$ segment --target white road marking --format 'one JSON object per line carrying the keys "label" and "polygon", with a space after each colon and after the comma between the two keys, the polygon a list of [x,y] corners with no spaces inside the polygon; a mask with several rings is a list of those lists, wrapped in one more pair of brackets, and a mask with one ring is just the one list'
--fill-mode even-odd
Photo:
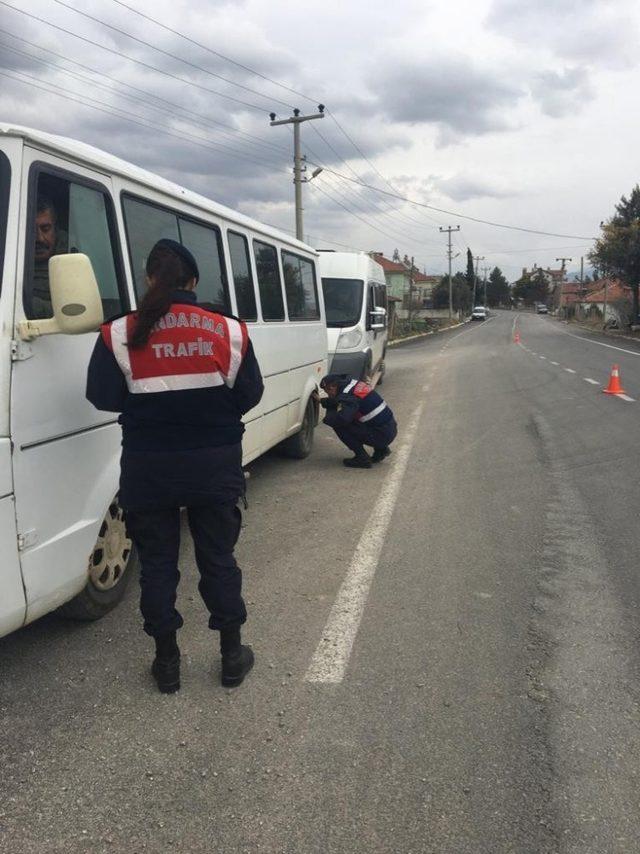
{"label": "white road marking", "polygon": [[564,334],[590,344],[594,344],[618,351],[636,356],[640,356],[640,351],[634,351],[597,341],[591,340],[587,338],[570,333],[566,332]]}
{"label": "white road marking", "polygon": [[542,360],[546,360],[548,358],[546,357],[547,356],[541,355],[538,357]]}
{"label": "white road marking", "polygon": [[628,402],[635,402],[635,399],[623,393],[619,393],[615,395],[615,396]]}
{"label": "white road marking", "polygon": [[585,377],[584,380],[585,381],[593,385],[599,385],[601,384],[597,381],[596,381],[593,379]]}
{"label": "white road marking", "polygon": [[564,368],[565,371],[571,373],[571,374],[575,374],[577,372],[573,369],[568,368]]}
{"label": "white road marking", "polygon": [[389,476],[385,481],[358,543],[345,578],[338,592],[319,643],[304,679],[309,682],[336,684],[341,682],[344,677],[382,550],[397,501],[403,478],[413,446],[424,404],[422,402],[415,410],[407,428],[404,441],[396,453],[395,464]]}
{"label": "white road marking", "polygon": [[552,365],[559,366],[559,363],[556,361],[552,361],[550,362]]}
{"label": "white road marking", "polygon": [[538,355],[536,352],[532,351],[530,351],[531,354],[535,356]]}

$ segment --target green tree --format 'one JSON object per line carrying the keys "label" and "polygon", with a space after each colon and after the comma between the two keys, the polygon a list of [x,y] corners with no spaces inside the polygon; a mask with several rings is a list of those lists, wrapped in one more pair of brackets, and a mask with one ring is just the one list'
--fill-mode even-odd
{"label": "green tree", "polygon": [[515,283],[513,290],[513,298],[521,300],[526,304],[531,305],[536,302],[546,302],[548,298],[548,288],[546,276],[542,268],[537,268],[534,273],[525,275]]}
{"label": "green tree", "polygon": [[620,201],[615,207],[615,214],[605,223],[601,224],[601,236],[588,256],[591,263],[601,274],[614,276],[631,286],[633,297],[633,323],[637,322],[640,313],[639,302],[640,278],[640,187],[637,183],[629,197],[622,196]]}
{"label": "green tree", "polygon": [[[470,310],[472,298],[472,295],[468,285],[466,275],[461,272],[457,272],[452,278],[452,300],[454,312],[459,310],[466,312]],[[433,294],[433,300],[434,308],[448,308],[449,304],[449,278],[446,274],[434,289]]]}
{"label": "green tree", "polygon": [[473,294],[475,274],[473,255],[471,250],[469,247],[467,250],[467,261],[466,280],[467,284]]}
{"label": "green tree", "polygon": [[493,307],[502,305],[506,306],[510,305],[511,299],[509,284],[499,267],[494,267],[490,274],[487,284],[487,305]]}

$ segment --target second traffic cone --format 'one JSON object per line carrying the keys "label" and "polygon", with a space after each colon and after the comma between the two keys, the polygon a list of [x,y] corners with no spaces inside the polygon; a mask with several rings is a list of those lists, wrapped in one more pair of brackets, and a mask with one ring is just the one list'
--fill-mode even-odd
{"label": "second traffic cone", "polygon": [[620,380],[619,368],[618,365],[613,365],[608,386],[603,391],[604,393],[611,394],[625,394],[624,390],[621,385]]}
{"label": "second traffic cone", "polygon": [[514,343],[519,344],[520,342],[520,335],[519,331],[516,330],[514,336]]}

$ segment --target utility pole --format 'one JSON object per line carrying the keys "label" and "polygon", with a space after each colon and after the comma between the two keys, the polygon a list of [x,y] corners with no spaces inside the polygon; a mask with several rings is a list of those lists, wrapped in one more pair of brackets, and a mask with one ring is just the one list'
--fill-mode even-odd
{"label": "utility pole", "polygon": [[411,333],[412,327],[413,305],[414,277],[414,255],[411,258],[411,263],[409,275],[409,303],[408,312],[409,330]]}
{"label": "utility pole", "polygon": [[476,293],[478,278],[478,268],[480,260],[485,260],[485,256],[472,256],[474,261],[476,262],[475,267],[474,284],[473,291],[473,295],[472,310],[475,306],[476,300]]}
{"label": "utility pole", "polygon": [[[311,120],[324,118],[324,104],[318,104],[318,113],[301,117],[299,109],[294,109],[291,118],[276,121],[276,113],[270,113],[270,126],[293,124],[294,140],[294,174],[295,202],[296,238],[302,241],[303,237],[302,183],[308,180],[302,177],[307,168],[303,165],[303,158],[301,154],[300,141],[300,125],[304,122]],[[317,169],[312,177],[319,173]]]}
{"label": "utility pole", "polygon": [[[562,283],[565,278],[565,262],[571,262],[573,258],[563,257],[555,258],[556,262],[560,261],[561,263],[562,280],[560,284],[560,300],[562,300]],[[569,319],[569,306],[568,303],[565,307],[565,319]],[[575,305],[574,307],[574,314],[575,312]],[[568,293],[567,298],[568,300]]]}
{"label": "utility pole", "polygon": [[487,272],[490,268],[487,266],[483,266],[483,273],[484,293],[483,304],[486,309],[487,297],[486,293],[487,283]]}
{"label": "utility pole", "polygon": [[451,236],[452,232],[460,232],[460,227],[459,225],[454,228],[450,226],[446,227],[439,227],[439,231],[443,233],[448,233],[448,248],[447,252],[448,258],[449,282],[449,317],[451,320],[453,313],[452,282],[452,247]]}

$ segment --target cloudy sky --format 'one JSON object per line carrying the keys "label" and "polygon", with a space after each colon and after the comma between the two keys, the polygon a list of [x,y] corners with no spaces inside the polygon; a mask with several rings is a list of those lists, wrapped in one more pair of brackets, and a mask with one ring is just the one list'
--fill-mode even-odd
{"label": "cloudy sky", "polygon": [[[525,265],[555,265],[555,257],[571,255],[570,272],[577,271],[601,220],[611,215],[615,202],[639,181],[640,3],[630,0],[460,0],[454,5],[430,0],[386,2],[311,0],[294,6],[281,0],[153,0],[1,0],[0,15],[0,121],[23,124],[87,141],[290,232],[294,225],[290,127],[269,127],[269,111],[286,118],[294,107],[312,113],[321,101],[329,110],[325,118],[302,126],[303,148],[310,162],[326,168],[305,190],[305,237],[317,247],[370,249],[411,254],[429,274],[446,270],[445,239],[438,227],[461,225],[453,245],[462,268],[467,245],[514,280]],[[367,184],[446,211],[424,208],[358,185]],[[485,225],[472,218],[566,236],[556,237]]]}

